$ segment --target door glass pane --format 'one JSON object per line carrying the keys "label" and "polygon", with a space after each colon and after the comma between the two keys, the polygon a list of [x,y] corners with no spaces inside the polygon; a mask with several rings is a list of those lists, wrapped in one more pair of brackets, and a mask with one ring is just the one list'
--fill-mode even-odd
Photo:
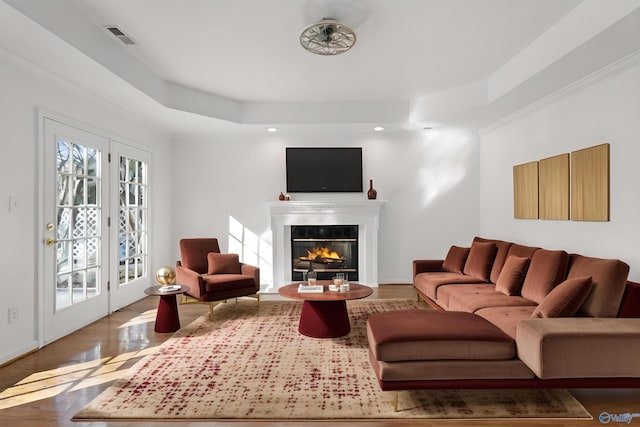
{"label": "door glass pane", "polygon": [[130,231],[134,232],[139,231],[138,222],[138,209],[134,208],[130,208],[129,211],[129,219]]}
{"label": "door glass pane", "polygon": [[72,171],[74,175],[85,175],[85,154],[86,150],[85,147],[79,144],[73,144],[73,151],[72,149],[73,157],[72,159],[73,163],[73,167]]}
{"label": "door glass pane", "polygon": [[66,273],[72,271],[71,264],[71,242],[67,240],[63,241],[59,241],[56,245],[56,249],[57,267],[58,273]]}
{"label": "door glass pane", "polygon": [[119,222],[118,226],[119,234],[119,284],[125,284],[130,281],[147,275],[147,265],[145,261],[147,254],[147,240],[148,236],[146,232],[148,228],[147,201],[148,184],[147,179],[147,166],[144,162],[131,158],[121,156],[119,160],[120,170],[120,181],[119,185],[120,193]]}
{"label": "door glass pane", "polygon": [[73,240],[73,270],[82,269],[86,266],[85,257],[86,253],[85,249],[86,249],[85,239]]}
{"label": "door glass pane", "polygon": [[71,186],[71,180],[70,176],[66,175],[58,175],[57,179],[57,183],[58,205],[71,205],[71,200],[70,196],[71,192],[70,190]]}
{"label": "door glass pane", "polygon": [[71,150],[70,145],[66,140],[59,139],[57,141],[56,164],[56,168],[59,173],[70,173],[70,152]]}
{"label": "door glass pane", "polygon": [[129,200],[128,203],[131,206],[136,206],[137,198],[136,193],[137,187],[138,186],[129,184],[128,187]]}
{"label": "door glass pane", "polygon": [[87,148],[86,152],[87,156],[87,175],[95,177],[98,176],[98,151],[93,148]]}
{"label": "door glass pane", "polygon": [[87,299],[97,295],[98,291],[99,278],[98,277],[98,268],[87,269],[86,283],[87,295]]}
{"label": "door glass pane", "polygon": [[81,177],[74,177],[73,182],[73,187],[72,191],[73,193],[72,198],[72,202],[74,206],[81,206],[86,204],[85,191],[85,179]]}
{"label": "door glass pane", "polygon": [[71,279],[70,274],[63,274],[57,276],[56,287],[56,310],[62,309],[71,305],[71,290],[70,283]]}
{"label": "door glass pane", "polygon": [[85,276],[86,272],[83,270],[72,273],[72,303],[76,303],[85,300],[85,292],[84,292],[86,284],[85,280]]}
{"label": "door glass pane", "polygon": [[72,210],[69,208],[58,208],[57,219],[58,224],[57,233],[57,240],[65,239],[69,239],[70,235],[71,224]]}
{"label": "door glass pane", "polygon": [[102,179],[100,170],[101,152],[97,149],[58,137],[57,142],[57,203],[56,234],[57,238],[56,251],[56,311],[100,294],[99,281],[101,267],[100,246],[101,242],[100,229],[101,202],[99,197]]}
{"label": "door glass pane", "polygon": [[85,209],[87,213],[86,228],[86,235],[90,237],[97,236],[99,231],[99,225],[98,210],[94,208]]}
{"label": "door glass pane", "polygon": [[97,179],[92,178],[87,180],[87,204],[90,205],[95,205],[97,204],[98,192],[99,192],[98,183]]}
{"label": "door glass pane", "polygon": [[98,260],[98,253],[99,249],[98,247],[99,239],[94,238],[86,239],[86,251],[87,267],[93,267],[97,266]]}

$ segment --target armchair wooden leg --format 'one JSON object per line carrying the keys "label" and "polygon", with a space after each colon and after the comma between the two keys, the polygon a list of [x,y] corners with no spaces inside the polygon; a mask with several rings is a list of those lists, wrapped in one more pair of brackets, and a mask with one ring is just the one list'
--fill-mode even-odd
{"label": "armchair wooden leg", "polygon": [[394,412],[398,412],[398,391],[394,391],[393,406],[394,404]]}

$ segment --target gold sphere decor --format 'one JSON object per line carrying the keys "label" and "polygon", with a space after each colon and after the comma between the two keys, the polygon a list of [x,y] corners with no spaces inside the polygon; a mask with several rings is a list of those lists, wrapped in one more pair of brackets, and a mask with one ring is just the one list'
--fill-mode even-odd
{"label": "gold sphere decor", "polygon": [[169,285],[174,283],[176,276],[175,270],[169,266],[162,266],[157,270],[156,275],[156,281],[162,285]]}

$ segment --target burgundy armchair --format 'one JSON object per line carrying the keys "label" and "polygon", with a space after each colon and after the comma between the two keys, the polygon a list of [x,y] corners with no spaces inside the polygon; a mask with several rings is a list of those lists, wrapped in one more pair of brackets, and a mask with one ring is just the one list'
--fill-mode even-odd
{"label": "burgundy armchair", "polygon": [[224,302],[228,299],[246,296],[255,297],[260,302],[258,293],[260,285],[260,275],[259,268],[239,262],[237,254],[220,254],[217,238],[187,238],[179,241],[181,260],[176,262],[176,283],[190,287],[190,291],[186,294],[184,302],[200,302],[210,304],[210,319],[213,320],[213,311],[216,304]]}

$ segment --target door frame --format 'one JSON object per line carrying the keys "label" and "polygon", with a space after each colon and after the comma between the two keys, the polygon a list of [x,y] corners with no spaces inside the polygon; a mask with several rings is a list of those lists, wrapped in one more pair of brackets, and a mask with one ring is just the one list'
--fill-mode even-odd
{"label": "door frame", "polygon": [[[48,344],[44,342],[45,302],[45,243],[45,214],[44,197],[46,184],[44,171],[45,161],[44,151],[45,143],[45,119],[56,121],[75,128],[107,138],[109,142],[109,154],[112,150],[112,142],[116,142],[149,153],[149,187],[151,187],[152,151],[149,147],[105,130],[46,108],[37,107],[37,143],[35,148],[36,168],[36,190],[34,195],[37,212],[34,226],[36,230],[35,261],[36,304],[37,309],[34,314],[35,336],[39,349]],[[108,275],[108,281],[113,282],[111,262],[112,246],[117,246],[117,240],[112,242],[113,230],[113,218],[111,218],[112,225],[109,230],[109,251],[105,256],[108,263],[104,269],[104,273]],[[147,265],[149,270],[149,285],[151,285],[151,267],[153,263],[153,252],[149,250]],[[110,188],[108,196],[109,210],[109,216],[113,217],[112,194],[114,189]],[[152,207],[151,194],[148,194],[149,218],[148,223],[151,228]],[[113,307],[109,290],[108,314],[112,313],[121,307]],[[109,165],[109,187],[113,181],[113,161]],[[148,235],[148,246],[152,249],[152,230]],[[140,298],[144,297],[145,293],[141,293]],[[79,329],[87,325],[79,325]]]}

